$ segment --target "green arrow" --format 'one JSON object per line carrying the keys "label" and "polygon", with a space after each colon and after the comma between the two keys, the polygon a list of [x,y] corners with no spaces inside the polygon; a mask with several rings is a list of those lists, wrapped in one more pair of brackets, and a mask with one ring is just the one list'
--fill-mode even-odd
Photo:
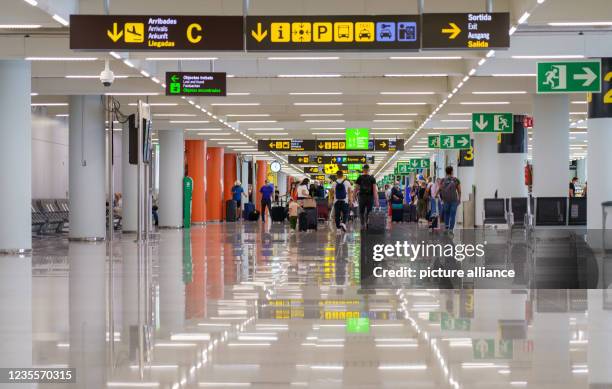
{"label": "green arrow", "polygon": [[177,82],[179,80],[179,76],[175,74],[173,74],[170,78],[172,82]]}
{"label": "green arrow", "polygon": [[457,141],[457,143],[461,145],[462,146],[468,146],[466,145],[470,142],[469,141],[468,139],[464,137],[460,137]]}

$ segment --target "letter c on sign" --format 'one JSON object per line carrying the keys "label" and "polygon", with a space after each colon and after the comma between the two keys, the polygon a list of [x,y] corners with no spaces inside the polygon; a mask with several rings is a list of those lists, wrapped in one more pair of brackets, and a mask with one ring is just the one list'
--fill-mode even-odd
{"label": "letter c on sign", "polygon": [[197,30],[198,32],[202,32],[202,28],[200,24],[196,23],[193,23],[188,26],[186,36],[187,34],[187,39],[192,43],[197,43],[201,41],[202,37],[202,35],[197,33],[194,35],[193,30]]}

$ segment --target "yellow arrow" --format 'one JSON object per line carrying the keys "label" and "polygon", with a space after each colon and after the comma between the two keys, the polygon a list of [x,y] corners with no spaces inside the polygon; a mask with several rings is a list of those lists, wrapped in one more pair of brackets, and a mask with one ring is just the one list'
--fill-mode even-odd
{"label": "yellow arrow", "polygon": [[384,148],[388,145],[383,141],[383,142],[380,143],[381,147]]}
{"label": "yellow arrow", "polygon": [[260,42],[267,37],[268,31],[266,30],[262,31],[262,28],[261,23],[257,23],[257,31],[256,33],[253,29],[251,32],[252,37],[259,42]]}
{"label": "yellow arrow", "polygon": [[117,42],[123,35],[123,31],[117,31],[117,23],[113,23],[113,31],[107,30],[107,35],[113,42]]}
{"label": "yellow arrow", "polygon": [[454,39],[460,34],[462,30],[454,23],[450,21],[449,26],[452,28],[443,28],[441,31],[442,33],[449,34],[449,39],[453,40]]}
{"label": "yellow arrow", "polygon": [[274,148],[274,145],[276,145],[272,142],[269,144],[270,148]]}

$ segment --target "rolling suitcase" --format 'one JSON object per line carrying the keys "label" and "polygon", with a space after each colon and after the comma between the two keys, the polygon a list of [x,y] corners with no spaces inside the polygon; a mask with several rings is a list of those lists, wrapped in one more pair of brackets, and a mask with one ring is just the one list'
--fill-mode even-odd
{"label": "rolling suitcase", "polygon": [[391,218],[392,222],[403,222],[404,220],[403,216],[404,212],[403,208],[403,204],[399,203],[401,204],[392,204],[391,209]]}
{"label": "rolling suitcase", "polygon": [[329,208],[328,201],[325,199],[318,199],[316,204],[317,214],[317,218],[324,221],[328,220],[329,216]]}
{"label": "rolling suitcase", "polygon": [[250,215],[255,209],[255,207],[253,203],[245,203],[244,206],[243,215],[243,219],[245,220],[249,220]]}
{"label": "rolling suitcase", "polygon": [[271,217],[273,222],[282,222],[286,219],[287,213],[286,208],[281,206],[273,206],[270,211]]}
{"label": "rolling suitcase", "polygon": [[416,222],[418,221],[417,212],[416,206],[413,204],[405,204],[403,208],[403,221],[406,222]]}
{"label": "rolling suitcase", "polygon": [[251,221],[258,221],[259,219],[260,214],[259,211],[255,210],[253,210],[248,216],[248,220]]}
{"label": "rolling suitcase", "polygon": [[233,200],[227,200],[226,203],[226,221],[229,222],[235,222],[237,217],[237,203]]}
{"label": "rolling suitcase", "polygon": [[305,212],[301,212],[298,216],[298,230],[301,231],[307,231],[308,229],[307,221],[307,217]]}
{"label": "rolling suitcase", "polygon": [[384,209],[380,208],[373,208],[372,212],[368,216],[367,231],[376,234],[380,234],[385,232],[386,228],[387,218],[387,213]]}
{"label": "rolling suitcase", "polygon": [[318,224],[317,216],[317,212],[316,208],[305,208],[298,217],[299,227],[300,231],[305,231],[311,229],[317,230]]}

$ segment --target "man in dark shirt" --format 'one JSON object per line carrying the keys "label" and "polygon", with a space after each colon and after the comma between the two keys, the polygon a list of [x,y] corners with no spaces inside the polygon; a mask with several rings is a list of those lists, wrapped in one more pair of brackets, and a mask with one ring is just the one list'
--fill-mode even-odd
{"label": "man in dark shirt", "polygon": [[271,208],[272,196],[274,192],[274,186],[267,181],[266,179],[264,185],[261,187],[260,192],[262,196],[261,199],[261,214],[262,222],[265,222],[265,213],[267,207],[271,213]]}
{"label": "man in dark shirt", "polygon": [[367,217],[371,212],[374,205],[378,206],[378,190],[375,178],[369,174],[369,165],[365,164],[363,167],[363,174],[358,177],[355,183],[356,185],[356,192],[358,197],[361,226],[362,229],[366,228],[367,224]]}
{"label": "man in dark shirt", "polygon": [[576,195],[576,184],[578,181],[578,177],[573,177],[572,181],[569,184],[569,197],[575,197]]}

